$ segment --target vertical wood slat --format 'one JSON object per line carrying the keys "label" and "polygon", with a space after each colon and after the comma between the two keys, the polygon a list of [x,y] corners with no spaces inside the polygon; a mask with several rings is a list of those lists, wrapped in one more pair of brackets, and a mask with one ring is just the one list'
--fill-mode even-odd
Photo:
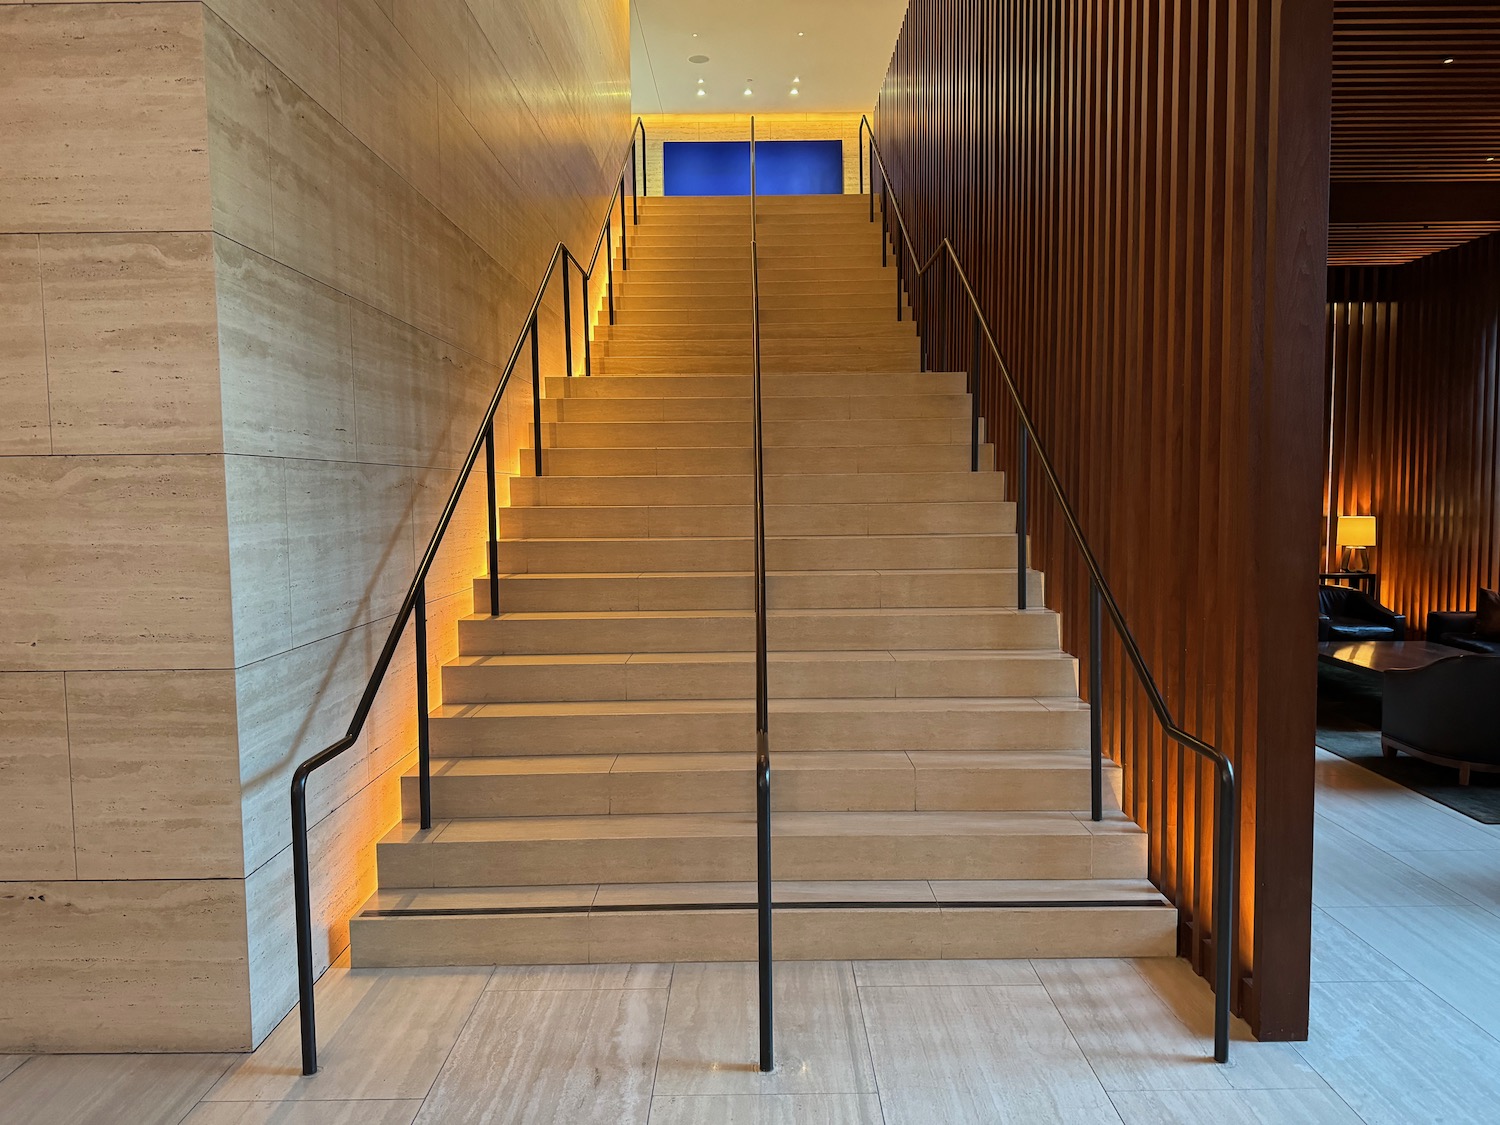
{"label": "vertical wood slat", "polygon": [[[912,0],[876,110],[875,132],[919,255],[952,238],[1074,507],[1176,716],[1235,760],[1243,778],[1236,1004],[1263,1038],[1296,1038],[1306,1033],[1315,618],[1308,609],[1317,538],[1322,428],[1317,344],[1329,329],[1324,303],[1331,14],[1330,0]],[[1204,973],[1212,963],[1212,774],[1167,745],[1114,639],[1106,640],[1102,707],[1108,750],[1121,763],[1125,810],[1148,830],[1150,875],[1182,910],[1181,951]],[[1048,573],[1048,605],[1062,612],[1066,647],[1086,658],[1088,581],[1038,473],[1029,493],[1036,565]],[[951,278],[940,275],[922,284],[918,319],[930,368],[963,371],[969,364],[969,315]],[[980,413],[1014,482],[1016,417],[989,356],[980,356]]]}
{"label": "vertical wood slat", "polygon": [[1381,576],[1381,601],[1408,617],[1409,625],[1420,636],[1432,611],[1473,609],[1479,586],[1500,586],[1500,235],[1492,235],[1399,267],[1343,267],[1330,272],[1326,384],[1330,403],[1325,487],[1324,560],[1331,570],[1341,559],[1334,541],[1337,515],[1376,515],[1380,541],[1371,559]]}

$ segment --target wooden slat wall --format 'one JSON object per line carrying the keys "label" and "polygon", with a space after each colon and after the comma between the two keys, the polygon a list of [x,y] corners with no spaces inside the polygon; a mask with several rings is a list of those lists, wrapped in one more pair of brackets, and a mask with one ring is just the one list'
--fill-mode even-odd
{"label": "wooden slat wall", "polygon": [[[1177,719],[1234,757],[1242,780],[1237,1003],[1262,1038],[1302,1038],[1307,1024],[1315,621],[1308,607],[1317,540],[1322,408],[1318,364],[1325,295],[1331,12],[1328,0],[913,0],[878,105],[875,130],[921,255],[951,236],[1086,531]],[[1182,951],[1204,972],[1210,965],[1212,775],[1163,741],[1116,644],[1106,642],[1104,712],[1108,751],[1124,765],[1124,807],[1149,830],[1151,876],[1183,910]],[[1063,612],[1066,647],[1087,657],[1087,580],[1048,493],[1032,487],[1036,565],[1047,570],[1048,604]],[[972,326],[951,276],[928,283],[920,317],[932,368],[965,369]],[[982,408],[1013,470],[1015,417],[1001,400],[992,364],[982,364]]]}
{"label": "wooden slat wall", "polygon": [[[1395,269],[1335,270],[1330,277],[1328,344],[1331,417],[1325,514],[1375,514],[1380,543],[1371,560],[1381,574],[1381,600],[1406,616],[1418,632],[1432,610],[1472,610],[1479,586],[1500,586],[1500,238],[1497,234]],[[1331,517],[1325,529],[1325,559],[1336,561]]]}

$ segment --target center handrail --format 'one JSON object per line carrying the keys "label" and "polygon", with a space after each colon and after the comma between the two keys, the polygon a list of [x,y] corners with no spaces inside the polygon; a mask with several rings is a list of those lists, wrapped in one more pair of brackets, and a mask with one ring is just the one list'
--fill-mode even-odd
{"label": "center handrail", "polygon": [[[889,210],[918,280],[941,259],[951,263],[973,314],[975,343],[982,339],[994,358],[1005,389],[1015,409],[1019,423],[1017,500],[1018,608],[1026,609],[1026,545],[1027,455],[1031,446],[1090,576],[1090,708],[1094,757],[1093,819],[1100,819],[1099,755],[1101,735],[1099,709],[1102,695],[1100,613],[1107,613],[1156,720],[1167,737],[1212,764],[1215,772],[1215,812],[1214,889],[1211,924],[1215,946],[1215,1000],[1214,1057],[1220,1064],[1227,1061],[1230,1035],[1234,884],[1238,869],[1238,808],[1235,769],[1227,755],[1179,726],[1160,690],[1098,561],[1021,395],[953,245],[946,235],[924,260],[915,250],[869,120],[862,114],[860,128],[860,190],[865,191],[865,140],[868,136],[870,183],[870,218],[874,221],[875,171],[880,169],[883,218]],[[971,360],[971,394],[974,400],[977,468],[978,348]],[[902,309],[902,258],[897,254],[898,320]]]}
{"label": "center handrail", "polygon": [[498,518],[495,460],[495,418],[517,363],[528,344],[531,351],[535,469],[538,477],[543,475],[539,325],[540,310],[559,262],[564,266],[563,294],[567,375],[574,375],[571,288],[567,274],[570,264],[581,273],[584,318],[585,374],[591,374],[590,329],[592,313],[587,290],[603,246],[608,246],[606,259],[609,324],[614,324],[613,227],[615,204],[619,203],[621,264],[627,269],[625,179],[629,169],[632,205],[631,226],[638,222],[638,194],[649,194],[645,123],[638,117],[632,127],[628,149],[587,268],[562,241],[556,243],[521,329],[411,583],[401,603],[344,736],[299,764],[292,775],[290,794],[302,1073],[309,1076],[317,1071],[317,1058],[306,786],[311,775],[346,752],[358,741],[409,621],[413,623],[416,652],[416,681],[420,826],[431,828],[430,767],[426,642],[426,581],[482,450],[486,457],[490,615],[499,615]]}
{"label": "center handrail", "polygon": [[765,495],[761,374],[760,301],[758,268],[755,118],[750,119],[750,209],[753,453],[755,509],[754,562],[756,653],[757,896],[760,1071],[771,1072],[774,1061],[773,1036],[771,828],[766,570]]}

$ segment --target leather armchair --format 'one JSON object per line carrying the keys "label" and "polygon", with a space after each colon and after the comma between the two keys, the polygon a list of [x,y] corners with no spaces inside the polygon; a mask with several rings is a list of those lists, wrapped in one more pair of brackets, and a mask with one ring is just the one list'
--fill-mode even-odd
{"label": "leather armchair", "polygon": [[1352,587],[1322,584],[1319,588],[1319,641],[1342,640],[1356,641],[1367,640],[1399,641],[1405,639],[1406,621],[1404,615],[1394,613],[1363,592]]}
{"label": "leather armchair", "polygon": [[1388,757],[1400,752],[1458,768],[1460,784],[1468,784],[1471,770],[1500,771],[1500,657],[1473,654],[1449,657],[1420,668],[1388,671],[1384,675],[1382,713],[1382,748]]}
{"label": "leather armchair", "polygon": [[1477,613],[1449,612],[1433,612],[1428,615],[1426,632],[1428,639],[1434,642],[1476,653],[1500,655],[1500,642],[1476,636],[1478,617]]}

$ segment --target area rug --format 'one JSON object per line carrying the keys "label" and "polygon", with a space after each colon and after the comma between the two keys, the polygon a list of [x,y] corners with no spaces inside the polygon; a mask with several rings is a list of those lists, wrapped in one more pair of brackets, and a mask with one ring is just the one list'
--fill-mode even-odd
{"label": "area rug", "polygon": [[1472,773],[1470,786],[1459,786],[1456,770],[1403,755],[1387,760],[1380,745],[1380,683],[1378,675],[1319,662],[1317,745],[1378,775],[1428,797],[1479,822],[1500,825],[1500,774]]}

